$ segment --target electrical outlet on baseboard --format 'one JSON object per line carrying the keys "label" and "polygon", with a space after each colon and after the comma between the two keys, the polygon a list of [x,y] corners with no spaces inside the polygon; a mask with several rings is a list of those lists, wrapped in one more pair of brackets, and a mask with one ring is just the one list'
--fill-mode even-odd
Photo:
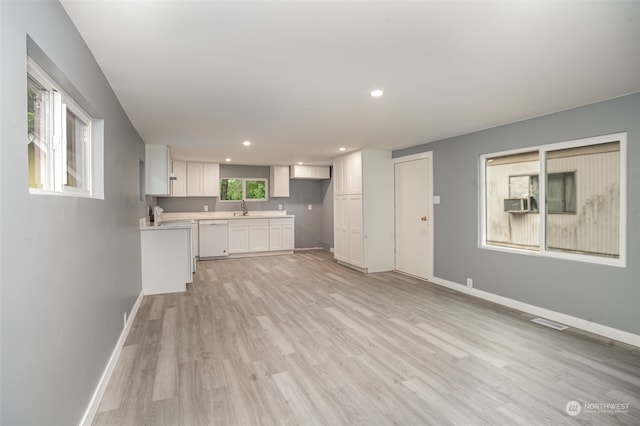
{"label": "electrical outlet on baseboard", "polygon": [[467,278],[466,280],[466,284],[468,288],[473,288],[473,280],[471,278]]}

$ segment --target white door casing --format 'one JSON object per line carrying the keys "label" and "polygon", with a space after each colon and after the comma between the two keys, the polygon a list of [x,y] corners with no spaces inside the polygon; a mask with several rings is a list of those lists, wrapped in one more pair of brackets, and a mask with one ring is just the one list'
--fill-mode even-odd
{"label": "white door casing", "polygon": [[433,185],[432,152],[428,152],[410,156],[393,159],[394,167],[395,229],[395,267],[397,271],[424,279],[429,279],[433,277]]}

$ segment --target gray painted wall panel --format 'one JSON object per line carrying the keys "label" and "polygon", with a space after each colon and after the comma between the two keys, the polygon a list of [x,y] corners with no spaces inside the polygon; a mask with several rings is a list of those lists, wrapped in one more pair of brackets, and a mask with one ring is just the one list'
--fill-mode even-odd
{"label": "gray painted wall panel", "polygon": [[[324,211],[323,207],[324,195],[323,189],[328,181],[324,180],[315,180],[293,179],[290,182],[290,197],[271,197],[265,202],[247,202],[248,211],[278,210],[278,205],[282,204],[287,213],[295,215],[295,240],[296,248],[310,248],[323,247],[323,237]],[[221,201],[215,197],[157,197],[157,203],[167,212],[200,212],[204,210],[204,205],[208,206],[209,211],[241,211],[240,202],[229,202]],[[264,178],[269,179],[269,166],[253,166],[220,164],[220,178]],[[312,204],[312,210],[308,210],[308,204]]]}
{"label": "gray painted wall panel", "polygon": [[[394,157],[429,151],[434,152],[434,195],[441,195],[441,204],[434,206],[435,244],[435,259],[434,272],[436,277],[463,284],[468,276],[473,279],[475,288],[640,335],[640,312],[637,308],[640,292],[637,279],[640,274],[640,195],[640,169],[637,164],[640,153],[640,93],[449,139],[395,151]],[[479,249],[478,206],[478,178],[479,156],[483,154],[620,132],[628,131],[627,174],[627,268],[622,268],[579,262],[498,252]]]}
{"label": "gray painted wall panel", "polygon": [[[65,425],[78,424],[98,383],[123,327],[123,313],[130,311],[141,289],[140,242],[137,217],[144,215],[145,203],[139,201],[139,160],[144,158],[144,146],[81,37],[58,2],[15,2],[1,1],[1,16],[0,133],[2,142],[0,171],[2,216],[0,239],[2,249],[0,285],[1,345],[1,423],[8,425]],[[104,145],[105,199],[101,200],[28,194],[26,135],[26,78],[27,34],[35,42],[69,80],[91,106],[91,112],[104,119]]]}

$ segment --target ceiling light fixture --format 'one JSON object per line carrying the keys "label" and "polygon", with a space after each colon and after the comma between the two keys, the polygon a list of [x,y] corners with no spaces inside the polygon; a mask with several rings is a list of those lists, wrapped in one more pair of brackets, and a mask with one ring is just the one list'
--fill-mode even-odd
{"label": "ceiling light fixture", "polygon": [[298,162],[298,165],[302,165],[305,163],[301,162]]}
{"label": "ceiling light fixture", "polygon": [[231,162],[231,158],[225,158],[225,162]]}
{"label": "ceiling light fixture", "polygon": [[345,147],[341,147],[340,146],[339,151],[342,152],[346,151],[346,148]]}
{"label": "ceiling light fixture", "polygon": [[372,92],[370,93],[372,97],[381,97],[383,95],[383,91],[379,89],[375,89],[377,90],[370,91]]}
{"label": "ceiling light fixture", "polygon": [[251,141],[247,140],[245,140],[244,142],[243,140],[243,145],[245,146],[249,146],[251,145]]}

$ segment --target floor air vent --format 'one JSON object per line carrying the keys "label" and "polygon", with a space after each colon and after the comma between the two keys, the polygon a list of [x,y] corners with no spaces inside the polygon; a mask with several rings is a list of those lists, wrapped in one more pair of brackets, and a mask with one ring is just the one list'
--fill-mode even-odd
{"label": "floor air vent", "polygon": [[562,324],[557,323],[541,318],[536,318],[532,320],[531,321],[536,323],[556,330],[560,330],[560,331],[568,329],[569,327]]}

